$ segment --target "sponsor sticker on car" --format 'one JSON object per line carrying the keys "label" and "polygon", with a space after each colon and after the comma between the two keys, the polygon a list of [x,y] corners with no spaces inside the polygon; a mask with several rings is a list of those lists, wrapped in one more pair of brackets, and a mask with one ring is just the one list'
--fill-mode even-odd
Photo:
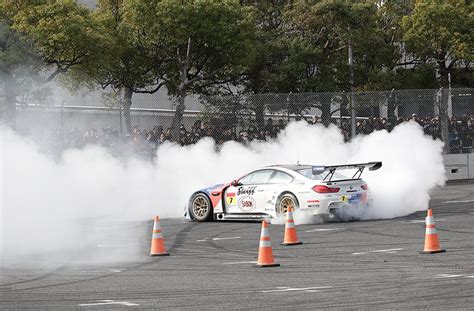
{"label": "sponsor sticker on car", "polygon": [[226,196],[227,203],[230,205],[235,205],[237,203],[236,200],[236,194],[234,193],[227,193]]}
{"label": "sponsor sticker on car", "polygon": [[248,187],[239,187],[237,193],[237,195],[247,194],[248,195],[253,195],[255,192],[255,188],[256,190],[257,186],[250,186]]}
{"label": "sponsor sticker on car", "polygon": [[358,203],[360,198],[360,195],[358,194],[353,194],[349,200],[349,203]]}
{"label": "sponsor sticker on car", "polygon": [[243,196],[245,197],[241,197],[238,201],[238,206],[242,211],[247,212],[254,210],[256,206],[255,201],[252,197],[248,196]]}

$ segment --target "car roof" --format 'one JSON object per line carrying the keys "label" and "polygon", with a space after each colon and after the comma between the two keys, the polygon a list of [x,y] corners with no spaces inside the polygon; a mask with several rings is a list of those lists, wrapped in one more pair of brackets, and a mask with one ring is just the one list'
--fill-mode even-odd
{"label": "car roof", "polygon": [[267,166],[270,168],[283,168],[295,171],[303,169],[312,169],[313,166],[316,166],[314,165],[310,165],[292,164],[281,164],[277,165]]}

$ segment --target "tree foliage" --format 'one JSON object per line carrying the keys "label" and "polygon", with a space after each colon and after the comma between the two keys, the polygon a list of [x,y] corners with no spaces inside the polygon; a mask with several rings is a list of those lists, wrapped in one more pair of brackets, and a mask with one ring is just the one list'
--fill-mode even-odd
{"label": "tree foliage", "polygon": [[421,1],[417,3],[413,11],[410,15],[404,17],[402,24],[404,31],[403,39],[406,45],[407,51],[413,55],[425,61],[431,61],[437,64],[439,68],[441,76],[441,85],[448,88],[448,72],[461,60],[474,61],[474,34],[472,30],[474,27],[474,16],[473,5],[460,0],[442,1]]}
{"label": "tree foliage", "polygon": [[[440,78],[440,86],[443,88],[441,100],[439,106],[442,134],[443,141],[448,141],[448,89],[450,86],[450,76],[457,64],[462,61],[470,62],[474,60],[474,35],[472,31],[474,27],[474,5],[462,0],[449,0],[447,1],[421,1],[417,2],[413,11],[410,15],[403,18],[402,24],[404,31],[404,35],[403,39],[406,45],[407,51],[426,62],[431,62],[436,64]],[[447,153],[449,149],[449,144],[445,144],[445,152]]]}
{"label": "tree foliage", "polygon": [[100,43],[101,49],[100,53],[95,53],[87,57],[70,71],[67,81],[74,87],[87,85],[93,88],[98,85],[104,89],[110,89],[114,94],[113,98],[120,98],[116,103],[123,109],[126,130],[130,133],[132,129],[130,112],[133,94],[138,93],[153,93],[159,90],[162,85],[159,76],[154,69],[154,65],[134,43],[131,29],[124,18],[130,8],[123,1],[109,0],[98,1],[97,8],[93,13],[91,17],[96,25],[96,29],[100,30],[102,38]]}
{"label": "tree foliage", "polygon": [[[5,0],[0,3],[0,71],[3,76],[18,77],[26,70],[42,73],[48,82],[62,73],[69,85],[107,88],[116,91],[122,98],[127,129],[131,129],[130,114],[133,93],[154,93],[163,86],[177,102],[173,126],[176,134],[184,112],[186,96],[190,94],[205,95],[280,93],[347,92],[354,88],[358,91],[410,88],[433,88],[439,85],[447,89],[450,75],[454,85],[472,86],[473,36],[474,20],[473,3],[461,0],[433,1],[397,1],[271,0],[253,1],[219,0],[99,0],[95,11],[70,0],[61,1]],[[306,108],[321,107],[326,123],[330,116],[329,103],[317,96],[301,96],[304,100],[294,104],[290,94],[270,101],[273,105],[257,103],[250,95],[232,99],[230,113],[244,108],[255,113],[258,125],[262,128],[264,112],[270,110],[284,110],[301,115]],[[353,67],[348,64],[349,45],[353,51]],[[349,101],[343,96],[339,101],[343,110]],[[15,94],[8,94],[11,103],[15,100]]]}
{"label": "tree foliage", "polygon": [[178,99],[175,117],[172,125],[175,129],[176,135],[185,107],[185,98],[189,93],[200,94],[215,93],[221,91],[230,83],[236,80],[241,73],[243,64],[252,56],[253,30],[254,25],[252,12],[248,7],[243,7],[236,1],[229,0],[217,1],[208,0],[184,1],[163,0],[165,1],[133,1],[129,2],[130,11],[126,18],[133,31],[136,43],[140,46],[146,57],[155,63],[155,73],[163,80],[170,95]]}
{"label": "tree foliage", "polygon": [[0,119],[4,119],[11,127],[15,127],[15,116],[16,106],[19,96],[26,100],[34,85],[37,85],[41,79],[38,73],[41,69],[42,62],[39,56],[33,52],[30,44],[21,39],[21,36],[12,28],[14,15],[23,7],[28,3],[18,3],[13,1],[0,3],[0,104]]}
{"label": "tree foliage", "polygon": [[78,65],[91,58],[101,53],[103,46],[101,45],[105,39],[100,30],[99,26],[91,16],[91,11],[73,1],[53,1],[55,2],[36,5],[27,6],[19,11],[14,17],[14,29],[25,35],[28,40],[31,41],[34,48],[42,57],[45,63],[54,67],[54,69],[47,80],[51,80],[58,74],[67,72],[73,66]]}

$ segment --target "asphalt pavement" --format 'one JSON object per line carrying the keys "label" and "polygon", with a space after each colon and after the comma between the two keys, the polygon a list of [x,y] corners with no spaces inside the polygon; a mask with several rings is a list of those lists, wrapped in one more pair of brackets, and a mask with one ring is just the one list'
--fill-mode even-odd
{"label": "asphalt pavement", "polygon": [[472,309],[474,302],[474,183],[457,183],[448,185],[433,192],[431,203],[442,248],[447,249],[446,253],[427,255],[418,253],[423,249],[426,211],[395,219],[297,226],[298,235],[303,244],[295,246],[281,246],[284,225],[270,225],[270,231],[275,260],[281,266],[269,268],[253,268],[257,254],[261,228],[258,222],[219,222],[199,223],[178,219],[163,219],[161,224],[169,257],[148,257],[153,222],[132,222],[120,227],[120,236],[111,239],[107,232],[117,232],[117,228],[102,228],[104,240],[93,251],[79,250],[65,254],[60,258],[52,256],[40,256],[19,261],[0,268],[0,309],[72,309],[76,310],[101,309],[162,309],[186,310],[323,309]]}

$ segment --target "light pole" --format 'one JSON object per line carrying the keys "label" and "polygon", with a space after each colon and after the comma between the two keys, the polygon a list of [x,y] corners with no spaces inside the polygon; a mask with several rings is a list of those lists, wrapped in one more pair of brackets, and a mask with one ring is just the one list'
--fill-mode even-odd
{"label": "light pole", "polygon": [[[356,124],[355,103],[354,82],[353,61],[353,49],[351,39],[349,39],[348,46],[348,61],[350,72],[350,80],[349,80],[351,91],[350,109],[351,113],[351,138],[355,138],[356,134]],[[348,27],[349,33],[350,31],[350,27]]]}

